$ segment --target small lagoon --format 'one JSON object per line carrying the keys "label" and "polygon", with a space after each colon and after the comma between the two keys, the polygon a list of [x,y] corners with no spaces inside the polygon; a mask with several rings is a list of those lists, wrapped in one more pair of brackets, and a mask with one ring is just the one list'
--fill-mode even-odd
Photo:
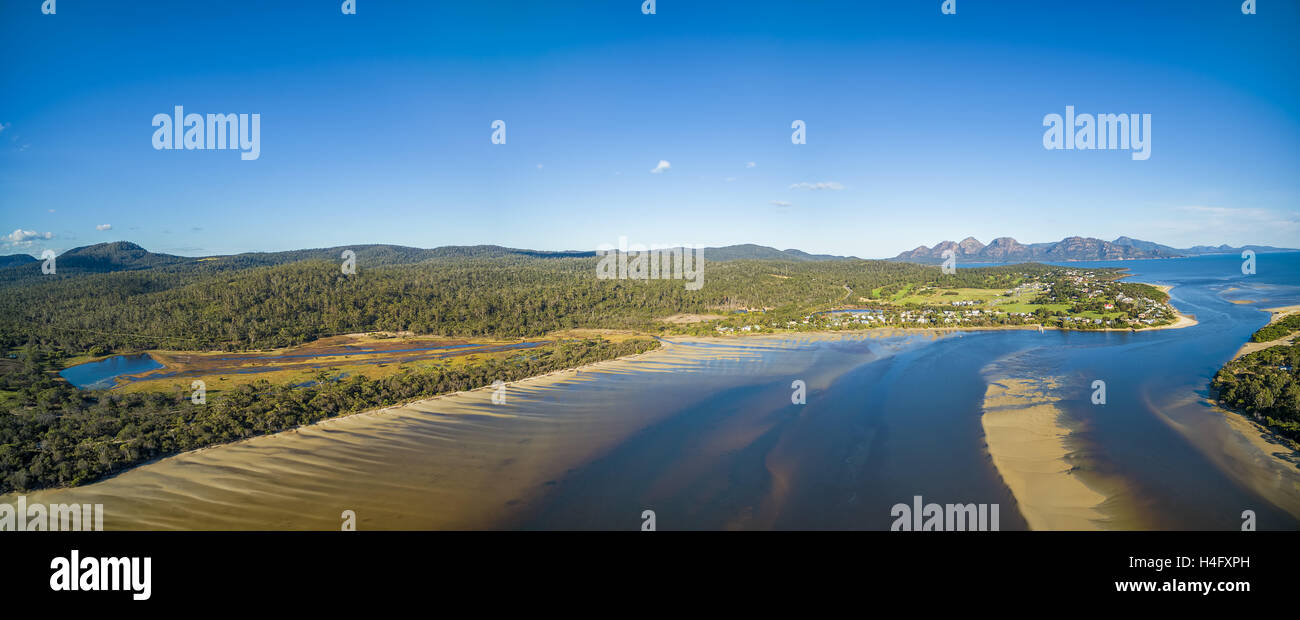
{"label": "small lagoon", "polygon": [[77,365],[63,370],[58,374],[79,389],[110,389],[116,386],[116,380],[119,376],[137,374],[163,368],[162,364],[158,362],[146,353],[117,355],[98,361]]}

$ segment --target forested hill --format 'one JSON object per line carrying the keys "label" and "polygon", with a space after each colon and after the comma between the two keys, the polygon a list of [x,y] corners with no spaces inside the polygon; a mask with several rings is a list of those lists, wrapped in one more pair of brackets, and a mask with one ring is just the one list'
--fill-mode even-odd
{"label": "forested hill", "polygon": [[[384,244],[368,244],[273,252],[259,252],[217,256],[187,257],[151,252],[134,243],[119,241],[75,248],[56,257],[56,272],[75,273],[98,273],[129,270],[162,269],[185,271],[220,271],[287,264],[309,260],[341,261],[342,252],[349,249],[355,253],[358,264],[371,267],[414,264],[432,260],[458,258],[495,258],[518,257],[546,259],[551,258],[587,258],[596,256],[596,251],[545,251],[511,248],[496,245],[446,246],[428,249]],[[716,262],[739,260],[787,260],[798,261],[851,260],[852,257],[810,254],[796,249],[783,250],[752,244],[704,248],[703,255],[707,261]],[[0,283],[20,280],[42,275],[40,261],[27,254],[0,256]]]}
{"label": "forested hill", "polygon": [[[1010,285],[1028,270],[1048,268],[1030,265],[963,270],[944,276],[937,267],[881,261],[788,259],[708,261],[702,290],[686,290],[684,280],[597,280],[597,257],[512,251],[487,245],[461,249],[420,250],[393,246],[357,246],[357,275],[341,274],[340,248],[304,251],[293,261],[284,253],[200,260],[137,252],[133,246],[125,248],[130,261],[111,256],[98,265],[117,265],[122,270],[106,271],[59,266],[54,275],[40,275],[36,263],[17,268],[37,273],[0,281],[0,345],[12,347],[33,343],[73,351],[150,349],[260,349],[287,346],[334,334],[379,330],[460,336],[534,337],[559,329],[586,327],[644,329],[659,327],[656,319],[680,312],[705,313],[721,310],[767,308],[789,318],[928,282],[950,287],[1000,287]],[[413,253],[443,252],[416,261]]]}
{"label": "forested hill", "polygon": [[29,265],[37,263],[37,259],[30,255],[26,254],[16,254],[10,255],[0,256],[0,269],[17,265]]}

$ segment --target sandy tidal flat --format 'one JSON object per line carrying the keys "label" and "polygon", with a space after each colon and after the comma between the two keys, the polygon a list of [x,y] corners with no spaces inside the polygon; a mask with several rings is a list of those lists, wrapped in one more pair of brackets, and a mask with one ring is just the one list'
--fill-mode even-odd
{"label": "sandy tidal flat", "polygon": [[[355,511],[359,529],[499,529],[516,527],[567,474],[600,456],[641,429],[674,412],[674,394],[658,394],[652,407],[626,402],[626,395],[594,380],[597,375],[688,372],[717,360],[743,360],[764,349],[789,347],[787,339],[735,342],[708,348],[669,344],[652,352],[510,383],[505,403],[493,404],[491,388],[451,394],[390,408],[326,420],[311,426],[172,456],[83,487],[27,492],[28,503],[104,503],[105,529],[266,530],[340,529],[343,510]],[[14,496],[4,496],[0,502],[13,503]],[[628,526],[640,525],[633,514]]]}
{"label": "sandy tidal flat", "polygon": [[1067,441],[1071,431],[1062,423],[1062,413],[1048,393],[1056,387],[1051,380],[1036,381],[1018,378],[1001,378],[988,384],[982,419],[988,450],[999,473],[1015,497],[1021,513],[1031,528],[1037,530],[1104,530],[1109,517],[1100,510],[1107,497],[1089,486],[1076,473],[1069,460],[1072,452]]}

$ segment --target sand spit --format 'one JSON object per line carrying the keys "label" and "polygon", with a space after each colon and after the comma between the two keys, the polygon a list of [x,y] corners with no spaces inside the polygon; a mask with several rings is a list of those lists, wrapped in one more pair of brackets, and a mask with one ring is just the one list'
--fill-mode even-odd
{"label": "sand spit", "polygon": [[[1295,444],[1255,421],[1249,416],[1223,408],[1211,400],[1207,400],[1208,416],[1186,420],[1180,426],[1162,413],[1162,418],[1186,435],[1204,453],[1217,462],[1226,473],[1284,510],[1300,519],[1300,452],[1295,449]],[[1266,342],[1246,342],[1234,356],[1233,360],[1254,352],[1280,345],[1291,344],[1296,335],[1291,334],[1281,338]],[[1269,325],[1300,311],[1300,305],[1292,305],[1264,309],[1272,314]]]}
{"label": "sand spit", "polygon": [[[1246,416],[1224,409],[1194,393],[1189,393],[1179,398],[1154,403],[1148,394],[1147,406],[1163,421],[1188,439],[1192,445],[1214,462],[1226,475],[1288,513],[1300,518],[1300,455],[1289,442]],[[1268,524],[1261,524],[1259,529],[1269,529]],[[1176,415],[1170,415],[1174,411],[1184,412]]]}
{"label": "sand spit", "polygon": [[1300,455],[1287,440],[1247,417],[1234,412],[1225,412],[1223,420],[1237,435],[1245,439],[1249,446],[1256,462],[1252,469],[1251,486],[1273,502],[1294,515],[1300,518]]}
{"label": "sand spit", "polygon": [[1037,381],[1017,378],[1004,378],[988,383],[982,419],[988,450],[996,468],[1016,499],[1021,513],[1033,530],[1090,530],[1107,529],[1108,516],[1100,508],[1108,498],[1085,483],[1070,462],[1072,451],[1068,444],[1070,429],[1062,422],[1063,413],[1049,395],[1056,387],[1052,380]]}
{"label": "sand spit", "polygon": [[[1242,346],[1234,356],[1233,360],[1238,359],[1248,354],[1279,345],[1291,344],[1296,334],[1290,334],[1271,341],[1263,342],[1257,342],[1249,341]],[[1272,313],[1271,317],[1267,325],[1270,325],[1288,316],[1300,311],[1300,305],[1293,305],[1266,309],[1265,310]]]}

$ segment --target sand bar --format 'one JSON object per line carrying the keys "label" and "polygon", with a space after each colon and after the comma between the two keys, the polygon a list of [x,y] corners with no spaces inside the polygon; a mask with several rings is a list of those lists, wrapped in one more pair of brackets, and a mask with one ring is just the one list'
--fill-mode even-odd
{"label": "sand bar", "polygon": [[1062,421],[1062,413],[1048,393],[1055,387],[1050,380],[1040,381],[1016,378],[1002,378],[990,382],[986,395],[982,420],[988,450],[999,473],[1015,497],[1020,511],[1033,530],[1105,530],[1109,517],[1100,508],[1109,498],[1083,482],[1069,461],[1072,451],[1067,442],[1071,431]]}
{"label": "sand bar", "polygon": [[[1277,339],[1265,342],[1258,342],[1248,341],[1234,354],[1233,361],[1248,354],[1279,345],[1291,344],[1297,334],[1293,333]],[[1265,309],[1272,314],[1267,326],[1295,313],[1300,311],[1300,305],[1287,306]]]}

